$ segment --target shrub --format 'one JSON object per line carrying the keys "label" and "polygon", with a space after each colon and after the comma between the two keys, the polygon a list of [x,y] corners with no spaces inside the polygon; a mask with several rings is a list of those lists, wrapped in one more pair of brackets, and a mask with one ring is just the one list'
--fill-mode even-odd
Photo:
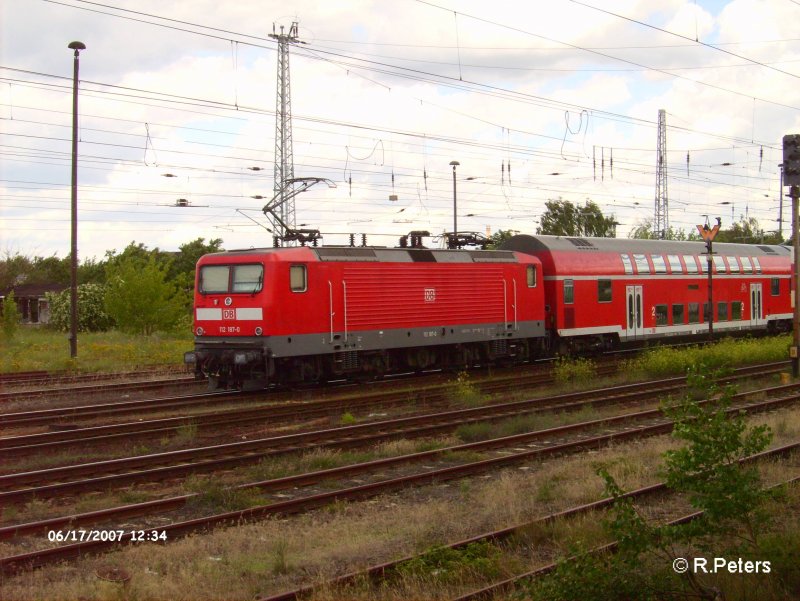
{"label": "shrub", "polygon": [[[104,309],[104,298],[105,290],[104,286],[97,284],[82,284],[77,287],[78,313],[78,331],[82,332],[93,331],[104,331],[110,329],[114,323]],[[46,298],[50,306],[50,316],[49,323],[50,327],[62,331],[70,331],[71,307],[70,290],[67,289],[59,293],[46,293]]]}
{"label": "shrub", "polygon": [[16,333],[19,326],[20,317],[20,313],[12,290],[5,298],[3,304],[3,313],[2,320],[3,334],[7,340],[11,340]]}

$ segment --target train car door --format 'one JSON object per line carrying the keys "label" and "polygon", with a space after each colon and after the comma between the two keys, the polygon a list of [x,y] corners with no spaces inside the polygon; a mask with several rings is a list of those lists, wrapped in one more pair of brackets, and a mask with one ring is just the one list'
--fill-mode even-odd
{"label": "train car door", "polygon": [[750,296],[751,320],[750,322],[752,326],[759,326],[765,323],[763,312],[762,299],[762,283],[750,283]]}
{"label": "train car door", "polygon": [[627,327],[627,334],[628,338],[634,338],[643,335],[643,320],[642,286],[626,286],[626,293]]}

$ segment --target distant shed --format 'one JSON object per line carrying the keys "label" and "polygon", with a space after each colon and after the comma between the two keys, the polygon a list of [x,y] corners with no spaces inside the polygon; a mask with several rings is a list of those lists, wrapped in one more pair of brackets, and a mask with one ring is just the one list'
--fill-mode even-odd
{"label": "distant shed", "polygon": [[61,284],[20,284],[4,290],[0,294],[0,307],[5,304],[7,296],[13,291],[15,301],[21,315],[21,323],[49,323],[50,307],[45,295],[48,292],[58,293],[69,287]]}

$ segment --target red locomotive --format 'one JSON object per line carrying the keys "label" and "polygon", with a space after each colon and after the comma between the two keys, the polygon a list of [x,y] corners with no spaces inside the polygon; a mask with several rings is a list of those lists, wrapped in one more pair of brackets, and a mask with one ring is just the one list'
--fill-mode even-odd
{"label": "red locomotive", "polygon": [[296,247],[225,252],[203,256],[197,264],[195,300],[195,352],[187,353],[186,362],[195,364],[196,373],[209,376],[212,386],[261,387],[270,384],[320,380],[351,375],[366,376],[443,366],[468,366],[474,363],[501,360],[523,360],[540,353],[545,334],[543,291],[540,260],[528,255],[507,251],[434,250],[421,248],[321,247]]}
{"label": "red locomotive", "polygon": [[[198,261],[195,297],[195,351],[185,357],[199,375],[208,376],[212,386],[253,387],[344,377],[361,377],[438,367],[460,367],[500,361],[523,361],[552,352],[577,352],[664,337],[706,336],[709,316],[707,260],[703,243],[519,235],[510,239],[498,251],[360,247],[305,247],[243,250],[206,255]],[[715,333],[790,329],[791,320],[790,283],[791,251],[783,246],[715,244],[712,268]]]}

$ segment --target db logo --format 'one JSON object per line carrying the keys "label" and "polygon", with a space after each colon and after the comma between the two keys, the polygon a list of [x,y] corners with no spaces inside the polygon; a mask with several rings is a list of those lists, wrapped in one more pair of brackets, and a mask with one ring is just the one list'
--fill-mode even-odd
{"label": "db logo", "polygon": [[425,302],[435,302],[436,298],[436,293],[435,289],[431,288],[427,288],[425,289],[424,290],[424,298]]}
{"label": "db logo", "polygon": [[228,320],[229,320],[235,319],[235,309],[223,309],[222,314],[223,312],[223,319]]}

